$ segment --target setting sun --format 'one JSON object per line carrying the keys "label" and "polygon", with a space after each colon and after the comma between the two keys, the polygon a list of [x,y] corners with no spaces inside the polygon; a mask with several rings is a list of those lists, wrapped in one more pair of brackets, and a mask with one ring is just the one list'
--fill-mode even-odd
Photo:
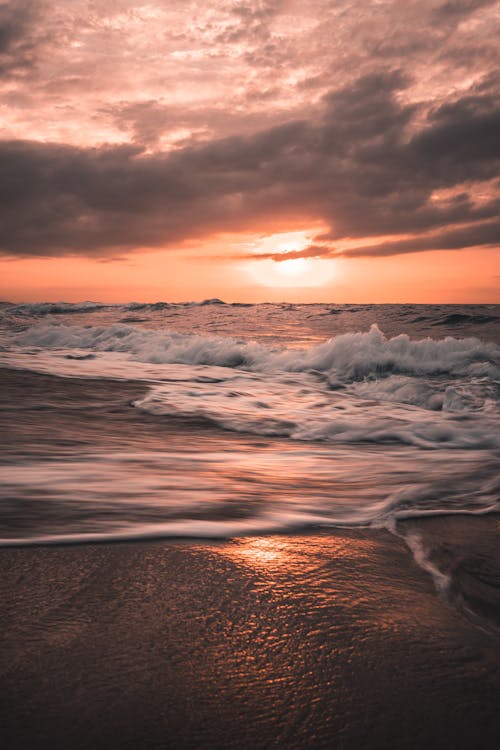
{"label": "setting sun", "polygon": [[286,276],[296,277],[310,270],[311,262],[303,258],[299,258],[278,262],[277,272],[283,274]]}
{"label": "setting sun", "polygon": [[268,287],[286,288],[303,287],[321,287],[331,280],[334,275],[334,267],[335,261],[298,258],[284,261],[277,261],[268,258],[249,262],[246,268],[248,272],[258,284]]}
{"label": "setting sun", "polygon": [[335,275],[335,267],[336,261],[319,258],[313,254],[309,257],[302,257],[303,252],[309,254],[309,249],[312,245],[314,233],[318,233],[317,229],[272,234],[261,238],[256,241],[249,243],[251,250],[245,257],[251,261],[245,265],[246,272],[261,286],[282,288],[319,287],[332,280]]}

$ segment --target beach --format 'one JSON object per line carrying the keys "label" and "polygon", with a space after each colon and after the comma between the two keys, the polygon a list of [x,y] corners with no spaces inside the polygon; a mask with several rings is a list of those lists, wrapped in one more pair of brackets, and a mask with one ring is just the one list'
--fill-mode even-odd
{"label": "beach", "polygon": [[[1,707],[2,746],[13,750],[51,748],[324,748],[354,749],[365,748],[494,748],[499,731],[498,698],[500,690],[498,616],[500,526],[498,514],[423,517],[399,521],[393,529],[345,528],[213,540],[196,538],[91,544],[29,544],[33,528],[58,530],[73,521],[71,509],[44,495],[9,498],[3,494],[3,537],[25,535],[25,544],[0,549]],[[16,465],[21,474],[29,464],[56,453],[62,464],[98,445],[100,450],[161,449],[230,449],[232,443],[247,452],[263,446],[262,438],[213,430],[199,421],[178,421],[136,411],[129,405],[144,389],[142,383],[56,377],[6,369],[2,373],[2,429],[7,436],[2,467]],[[236,499],[233,519],[248,512]],[[79,508],[78,524],[97,523],[92,513],[87,521]],[[449,584],[439,592],[440,575]]]}

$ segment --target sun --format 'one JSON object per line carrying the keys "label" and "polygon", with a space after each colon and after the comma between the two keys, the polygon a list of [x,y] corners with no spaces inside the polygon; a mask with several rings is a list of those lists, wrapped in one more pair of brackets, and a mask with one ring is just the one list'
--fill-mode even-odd
{"label": "sun", "polygon": [[276,272],[287,277],[295,277],[310,271],[312,262],[303,258],[298,258],[282,261],[273,261],[277,267]]}
{"label": "sun", "polygon": [[299,252],[312,244],[311,231],[301,231],[275,234],[267,236],[254,243],[252,250],[255,254],[255,260],[249,261],[246,265],[246,270],[261,286],[274,287],[319,287],[325,285],[335,274],[335,262],[331,260],[301,257],[284,260],[277,260],[281,254]]}

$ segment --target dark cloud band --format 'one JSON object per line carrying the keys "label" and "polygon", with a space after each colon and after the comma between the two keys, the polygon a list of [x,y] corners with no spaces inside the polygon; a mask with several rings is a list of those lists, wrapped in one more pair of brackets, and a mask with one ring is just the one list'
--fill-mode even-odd
{"label": "dark cloud band", "polygon": [[[296,120],[246,136],[223,138],[162,154],[145,152],[140,146],[118,146],[87,149],[57,144],[23,141],[0,142],[0,252],[9,256],[64,255],[111,255],[124,250],[171,245],[219,231],[271,228],[288,218],[325,221],[331,228],[324,241],[408,234],[414,239],[384,242],[376,248],[362,244],[348,254],[384,254],[498,243],[499,183],[494,181],[500,164],[500,102],[498,81],[492,77],[426,115],[414,104],[405,104],[400,95],[408,84],[407,77],[396,69],[363,77],[328,95],[307,120]],[[474,183],[489,184],[489,194],[478,203],[474,197]],[[437,202],[433,196],[444,189],[453,197]],[[307,252],[325,255],[319,243]]]}

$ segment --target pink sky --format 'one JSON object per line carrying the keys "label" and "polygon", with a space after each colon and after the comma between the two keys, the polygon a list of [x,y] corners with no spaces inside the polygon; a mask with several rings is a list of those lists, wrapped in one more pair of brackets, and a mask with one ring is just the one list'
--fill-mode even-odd
{"label": "pink sky", "polygon": [[2,172],[0,219],[0,296],[12,300],[185,300],[216,296],[230,300],[500,302],[499,56],[500,4],[491,0],[346,2],[271,0],[256,2],[133,2],[15,0],[0,3],[0,156]]}

